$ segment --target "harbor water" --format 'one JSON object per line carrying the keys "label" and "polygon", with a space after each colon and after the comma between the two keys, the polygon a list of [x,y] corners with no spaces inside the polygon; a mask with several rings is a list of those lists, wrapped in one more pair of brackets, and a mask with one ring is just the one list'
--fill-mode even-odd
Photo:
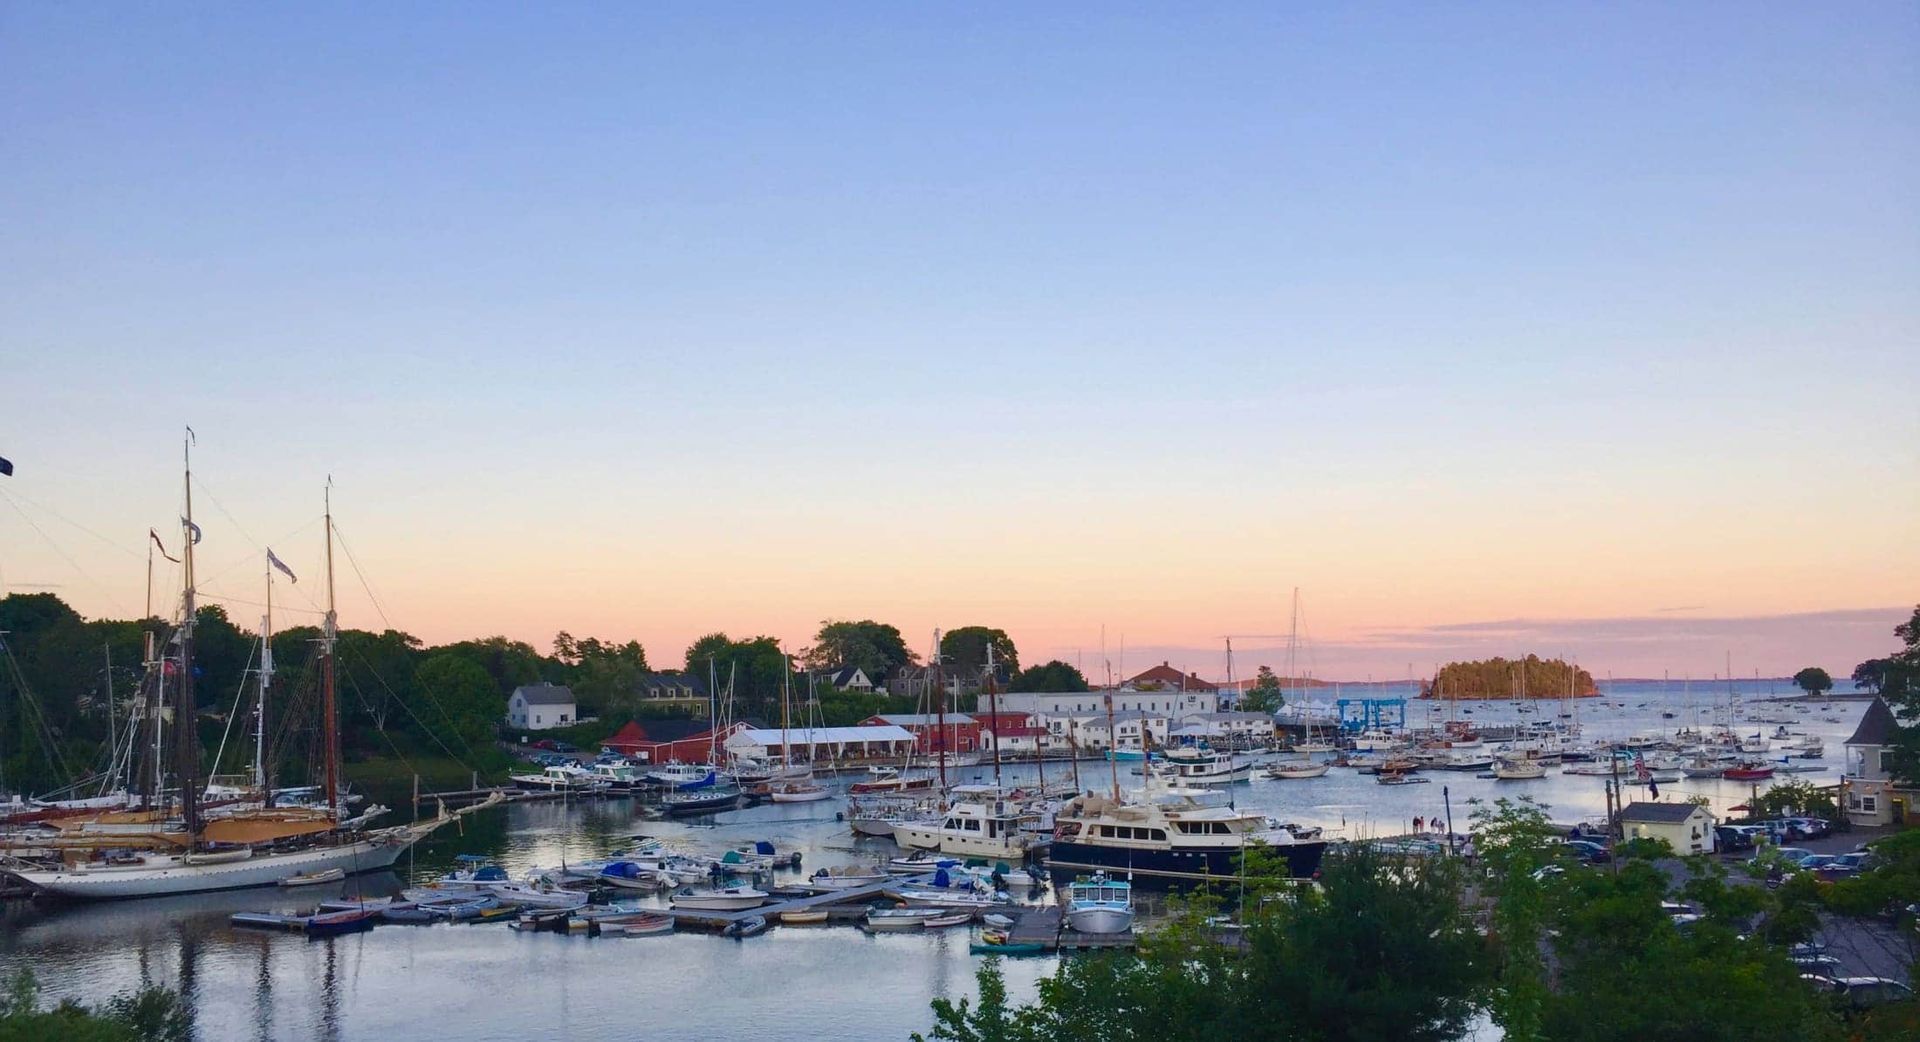
{"label": "harbor water", "polygon": [[[737,941],[699,932],[626,938],[524,933],[490,925],[381,926],[370,932],[326,939],[234,929],[227,922],[233,912],[287,910],[351,894],[383,896],[451,869],[458,853],[488,854],[513,873],[601,857],[647,835],[675,847],[716,851],[761,839],[803,853],[802,875],[827,865],[871,862],[896,852],[890,841],[855,838],[837,816],[845,801],[761,805],[687,823],[648,820],[630,799],[512,804],[480,813],[418,846],[395,870],[297,891],[259,890],[93,905],[12,901],[0,910],[0,975],[30,966],[48,998],[94,1002],[153,982],[182,990],[201,1040],[387,1040],[431,1035],[474,1042],[550,1037],[901,1039],[931,1026],[930,1000],[972,996],[978,958],[968,954],[969,930],[871,935],[844,925],[777,927],[765,935]],[[1473,800],[1530,794],[1563,823],[1596,818],[1604,808],[1603,778],[1552,774],[1538,781],[1498,782],[1456,772],[1425,772],[1429,784],[1389,786],[1338,767],[1323,778],[1283,782],[1262,777],[1231,787],[1235,803],[1348,838],[1404,834],[1416,818],[1448,817],[1464,833]],[[1578,703],[1579,724],[1588,739],[1622,738],[1640,731],[1711,724],[1728,713],[1726,689],[1623,682]],[[1821,772],[1779,776],[1832,785],[1844,766],[1843,743],[1865,707],[1859,700],[1801,705],[1766,701],[1768,683],[1736,684],[1747,713],[1791,720],[1787,727],[1826,739]],[[1454,706],[1409,702],[1408,724],[1419,726],[1453,717],[1485,724],[1557,718],[1565,703],[1464,702]],[[1719,814],[1770,784],[1686,779],[1660,788],[1663,799],[1705,798]],[[1081,761],[1077,766],[1082,788],[1137,787],[1136,764]],[[1003,962],[1012,996],[1024,1001],[1057,960],[1049,955]],[[1740,734],[1772,734],[1777,725],[1741,718]],[[990,767],[966,768],[955,780],[990,779]],[[1031,765],[1007,769],[1008,779],[1033,779]],[[1048,764],[1049,782],[1069,775],[1066,764]]]}

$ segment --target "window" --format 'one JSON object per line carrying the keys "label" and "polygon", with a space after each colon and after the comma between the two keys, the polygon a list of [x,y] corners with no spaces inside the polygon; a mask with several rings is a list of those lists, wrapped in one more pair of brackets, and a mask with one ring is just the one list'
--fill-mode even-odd
{"label": "window", "polygon": [[1147,839],[1158,842],[1165,842],[1167,839],[1167,833],[1161,829],[1149,829]]}
{"label": "window", "polygon": [[1863,796],[1860,801],[1861,805],[1861,811],[1869,813],[1873,813],[1877,811],[1877,798],[1873,796]]}

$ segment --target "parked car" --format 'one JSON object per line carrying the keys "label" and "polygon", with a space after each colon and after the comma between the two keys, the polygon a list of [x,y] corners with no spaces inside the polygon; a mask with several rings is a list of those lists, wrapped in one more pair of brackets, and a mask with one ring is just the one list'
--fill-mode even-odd
{"label": "parked car", "polygon": [[1882,977],[1863,976],[1833,978],[1834,990],[1846,1003],[1856,1008],[1867,1008],[1887,1003],[1904,1001],[1913,997],[1914,993],[1910,986],[1900,981]]}
{"label": "parked car", "polygon": [[1832,830],[1832,823],[1825,819],[1814,817],[1794,817],[1786,820],[1803,835],[1810,838],[1820,838],[1829,835]]}
{"label": "parked car", "polygon": [[1800,860],[1813,855],[1813,851],[1803,848],[1782,846],[1762,850],[1749,859],[1750,863],[1766,860],[1779,859],[1792,866],[1797,866]]}
{"label": "parked car", "polygon": [[1755,845],[1753,830],[1748,826],[1721,825],[1714,828],[1717,849],[1722,852],[1733,852],[1753,849]]}
{"label": "parked car", "polygon": [[1788,947],[1788,953],[1790,957],[1816,956],[1827,954],[1827,947],[1825,943],[1817,941],[1808,941],[1794,944]]}
{"label": "parked car", "polygon": [[533,748],[552,751],[558,749],[555,740],[551,739],[540,739],[531,743]]}
{"label": "parked car", "polygon": [[1796,864],[1802,871],[1820,871],[1838,861],[1838,857],[1834,855],[1820,854],[1812,854],[1799,860]]}
{"label": "parked car", "polygon": [[558,752],[571,754],[579,751],[577,746],[565,741],[553,741],[549,747]]}
{"label": "parked car", "polygon": [[1835,977],[1840,967],[1840,961],[1832,956],[1824,954],[1808,954],[1806,955],[1790,956],[1790,961],[1804,973],[1815,974],[1828,977]]}
{"label": "parked car", "polygon": [[1563,846],[1567,851],[1589,864],[1602,864],[1612,861],[1610,850],[1602,844],[1588,840],[1567,840]]}

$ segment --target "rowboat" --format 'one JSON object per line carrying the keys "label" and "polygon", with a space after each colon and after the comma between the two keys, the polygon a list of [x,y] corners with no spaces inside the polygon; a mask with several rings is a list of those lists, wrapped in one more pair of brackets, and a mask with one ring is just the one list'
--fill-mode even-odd
{"label": "rowboat", "polygon": [[899,932],[922,929],[929,920],[942,917],[941,910],[930,908],[908,908],[904,909],[876,909],[868,912],[866,919],[866,928],[873,932]]}
{"label": "rowboat", "polygon": [[672,896],[671,903],[674,907],[695,910],[736,911],[757,907],[766,902],[769,896],[766,892],[749,887],[729,887],[721,890],[701,893],[683,892]]}
{"label": "rowboat", "polygon": [[804,909],[784,912],[780,914],[780,922],[784,925],[807,925],[825,923],[829,917],[828,912],[823,909]]}
{"label": "rowboat", "polygon": [[935,916],[924,920],[924,928],[933,929],[965,925],[973,921],[974,915],[970,910],[947,915]]}
{"label": "rowboat", "polygon": [[611,926],[603,924],[602,929],[603,935],[614,934],[629,936],[648,936],[674,932],[675,920],[668,916],[642,915]]}
{"label": "rowboat", "polygon": [[344,880],[346,873],[342,868],[333,868],[290,876],[280,881],[281,887],[295,887],[324,884]]}

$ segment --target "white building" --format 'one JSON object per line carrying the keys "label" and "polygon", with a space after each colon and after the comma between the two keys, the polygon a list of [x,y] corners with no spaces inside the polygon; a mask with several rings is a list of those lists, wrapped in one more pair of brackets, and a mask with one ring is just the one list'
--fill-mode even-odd
{"label": "white building", "polygon": [[1274,718],[1266,714],[1249,712],[1214,712],[1194,714],[1180,718],[1172,732],[1174,739],[1205,740],[1209,742],[1231,740],[1260,744],[1272,739],[1275,733]]}
{"label": "white building", "polygon": [[568,726],[578,721],[575,697],[566,686],[542,683],[534,685],[523,685],[515,689],[508,701],[507,720],[511,727],[520,730],[542,730]]}
{"label": "white building", "polygon": [[1109,730],[1109,715],[1103,711],[1097,714],[1061,714],[1044,718],[1049,733],[1057,741],[1063,741],[1082,751],[1103,751],[1111,748],[1141,750],[1143,733],[1155,747],[1166,745],[1170,728],[1169,718],[1163,714],[1140,711],[1116,712],[1111,716],[1112,726]]}
{"label": "white building", "polygon": [[1666,803],[1634,802],[1618,814],[1625,839],[1662,839],[1680,856],[1701,853],[1711,853],[1716,849],[1715,816],[1704,807],[1690,803]]}
{"label": "white building", "polygon": [[1857,825],[1883,826],[1905,820],[1911,793],[1896,790],[1889,768],[1889,753],[1898,725],[1892,712],[1883,699],[1876,697],[1866,710],[1853,735],[1845,741],[1846,759],[1843,787],[1846,794],[1844,810],[1850,822]]}
{"label": "white building", "polygon": [[1105,714],[1107,697],[1111,698],[1114,713],[1138,712],[1155,713],[1174,718],[1216,711],[1217,696],[1213,690],[1200,691],[1111,689],[1082,692],[1047,693],[1004,693],[997,695],[997,711],[1002,712],[1024,712],[1040,718],[1067,717],[1082,718]]}

